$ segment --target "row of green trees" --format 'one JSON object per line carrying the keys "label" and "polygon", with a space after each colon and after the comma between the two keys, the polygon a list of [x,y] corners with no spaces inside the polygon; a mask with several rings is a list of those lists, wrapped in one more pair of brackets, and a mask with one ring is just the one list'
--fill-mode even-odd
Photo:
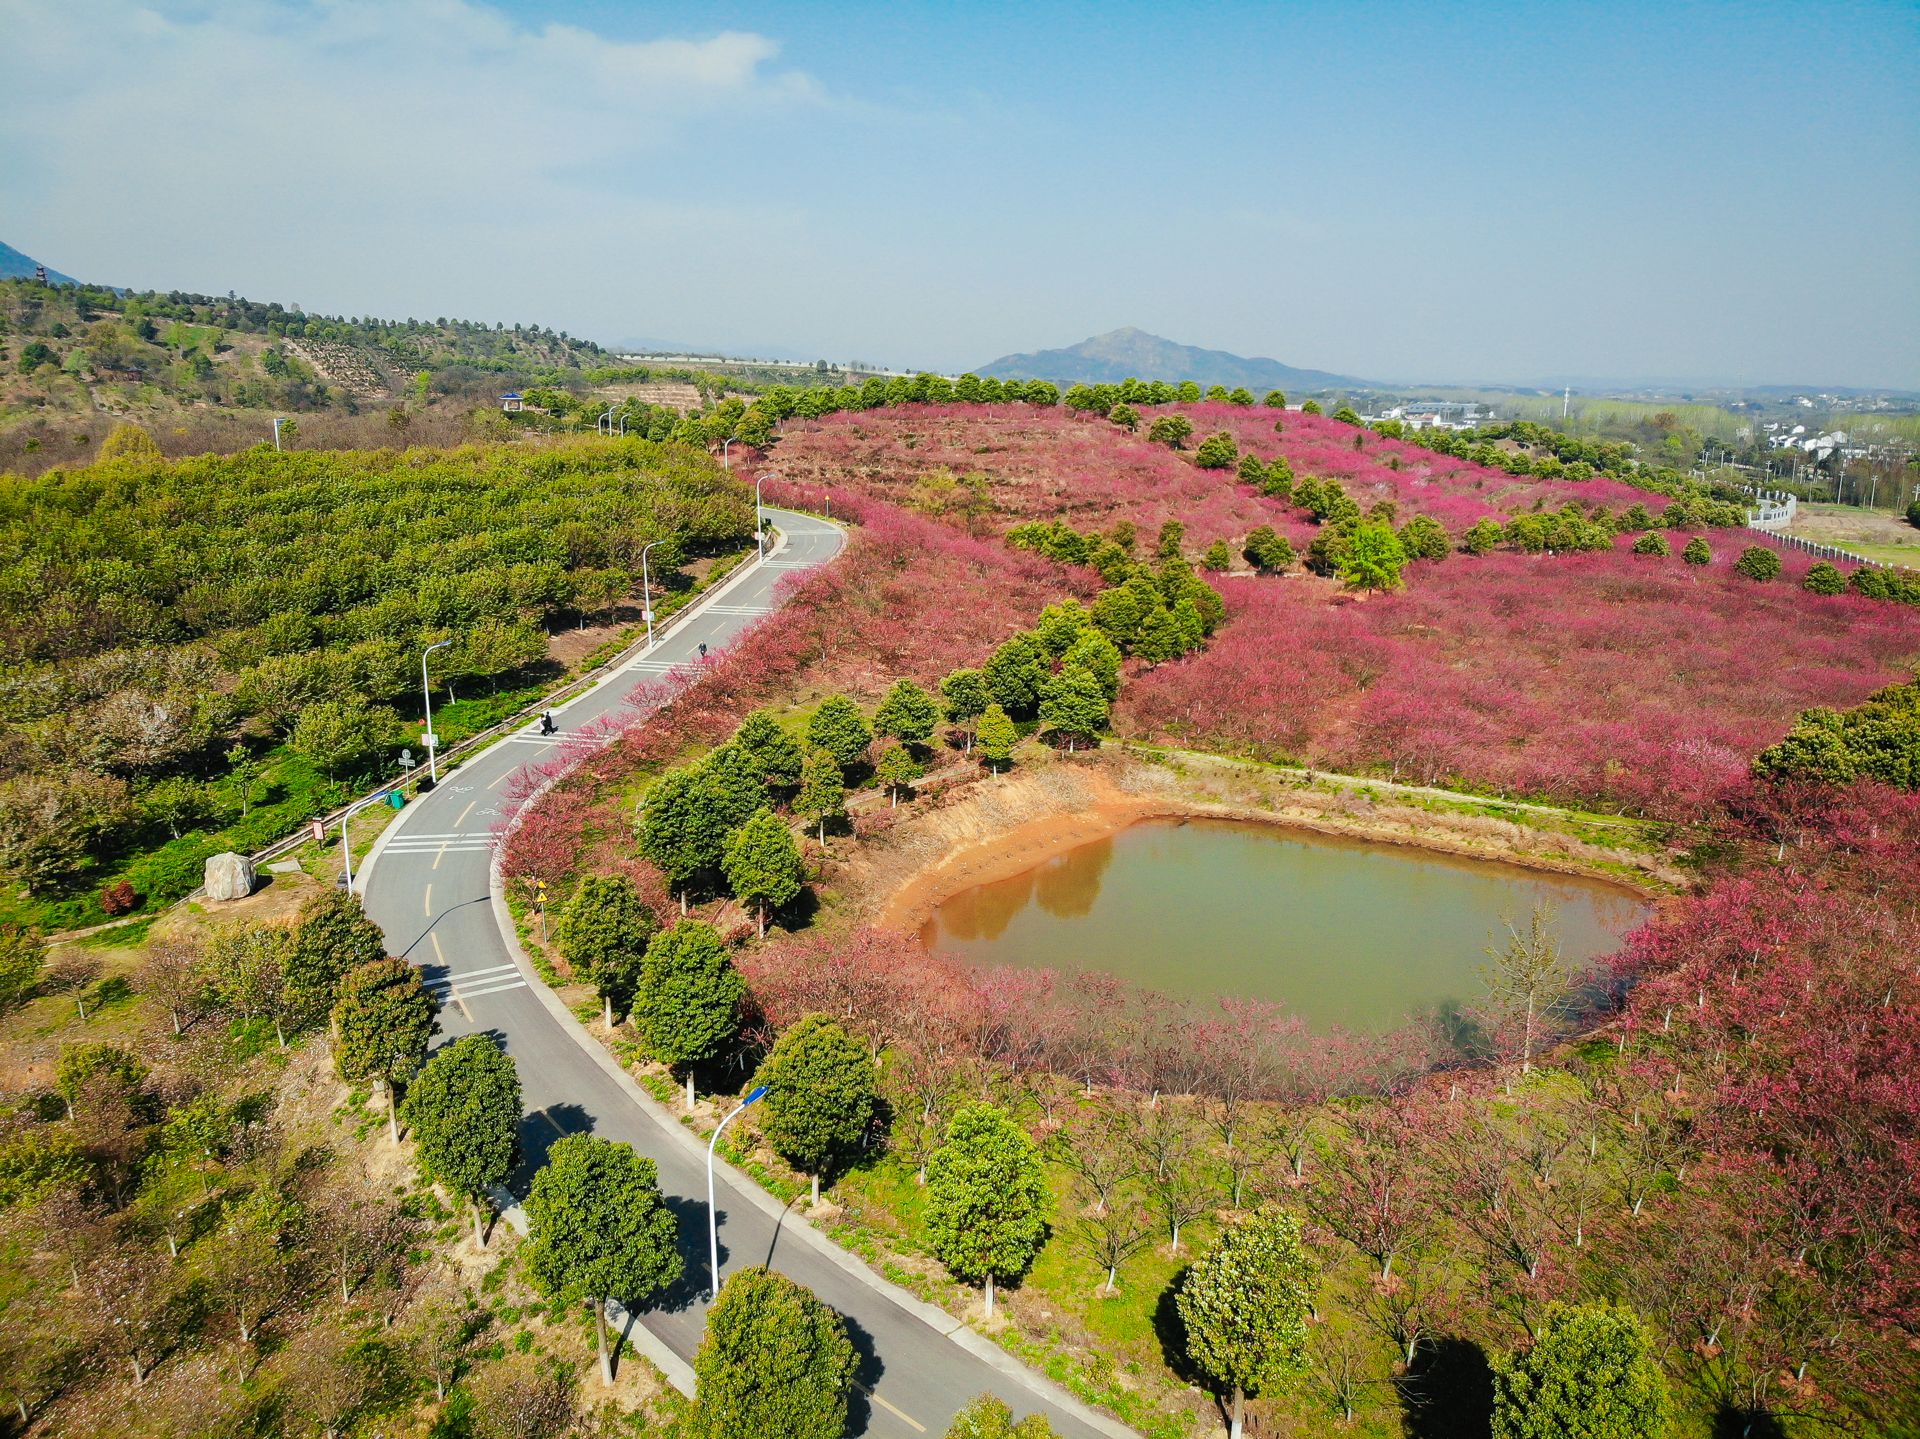
{"label": "row of green trees", "polygon": [[377,775],[411,737],[400,716],[418,712],[423,649],[446,639],[429,664],[438,705],[532,682],[549,669],[549,627],[605,614],[637,585],[641,549],[648,544],[656,592],[684,558],[738,541],[752,526],[740,487],[701,453],[642,443],[370,454],[252,452],[167,463],[141,435],[99,464],[23,480],[0,497],[0,653],[10,664],[6,759],[0,762],[0,871],[54,904],[89,870],[120,863],[137,895],[169,900],[197,882],[199,861],[218,848],[252,849],[327,802],[328,791]]}

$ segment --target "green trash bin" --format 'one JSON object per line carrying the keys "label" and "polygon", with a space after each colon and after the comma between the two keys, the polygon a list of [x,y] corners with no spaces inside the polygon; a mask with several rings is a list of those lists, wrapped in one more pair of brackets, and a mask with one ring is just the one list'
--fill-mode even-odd
{"label": "green trash bin", "polygon": [[397,789],[389,793],[389,802],[392,808],[396,810],[402,809],[406,803],[405,795]]}

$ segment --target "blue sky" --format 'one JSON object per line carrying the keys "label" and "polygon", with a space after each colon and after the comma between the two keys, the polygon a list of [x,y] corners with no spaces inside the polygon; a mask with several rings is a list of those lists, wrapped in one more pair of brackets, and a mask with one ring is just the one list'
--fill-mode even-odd
{"label": "blue sky", "polygon": [[605,340],[646,337],[955,369],[1131,323],[1183,341],[1387,380],[1536,380],[1583,376],[1920,386],[1920,7],[1864,5],[637,5],[598,0],[145,0],[0,0],[0,237],[68,272],[138,285],[241,292],[329,310],[536,321]]}

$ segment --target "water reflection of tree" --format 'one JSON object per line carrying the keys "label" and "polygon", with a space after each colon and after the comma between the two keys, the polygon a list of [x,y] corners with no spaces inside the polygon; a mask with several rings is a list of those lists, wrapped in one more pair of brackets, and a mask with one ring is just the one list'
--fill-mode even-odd
{"label": "water reflection of tree", "polygon": [[1114,839],[1108,837],[1076,848],[1035,872],[1034,899],[1049,914],[1062,919],[1081,919],[1090,913],[1099,895],[1114,854]]}
{"label": "water reflection of tree", "polygon": [[1031,870],[1005,880],[983,885],[957,896],[939,908],[939,922],[949,936],[960,941],[996,941],[1002,937],[1016,915],[1026,908],[1033,898],[1037,875]]}

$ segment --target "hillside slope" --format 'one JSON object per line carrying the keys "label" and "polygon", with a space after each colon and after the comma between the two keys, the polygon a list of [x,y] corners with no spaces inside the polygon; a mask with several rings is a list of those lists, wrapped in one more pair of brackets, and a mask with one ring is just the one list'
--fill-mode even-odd
{"label": "hillside slope", "polygon": [[1323,390],[1366,386],[1368,382],[1330,372],[1294,367],[1270,358],[1245,356],[1185,345],[1126,326],[1067,347],[1004,356],[978,369],[981,375],[1003,378],[1044,379],[1057,384],[1116,382],[1132,377],[1163,379],[1175,383],[1190,380],[1205,386],[1215,384],[1253,389]]}
{"label": "hillside slope", "polygon": [[[32,278],[40,262],[7,244],[0,242],[0,278]],[[76,284],[80,282],[49,267],[47,273],[48,282],[55,284]]]}

